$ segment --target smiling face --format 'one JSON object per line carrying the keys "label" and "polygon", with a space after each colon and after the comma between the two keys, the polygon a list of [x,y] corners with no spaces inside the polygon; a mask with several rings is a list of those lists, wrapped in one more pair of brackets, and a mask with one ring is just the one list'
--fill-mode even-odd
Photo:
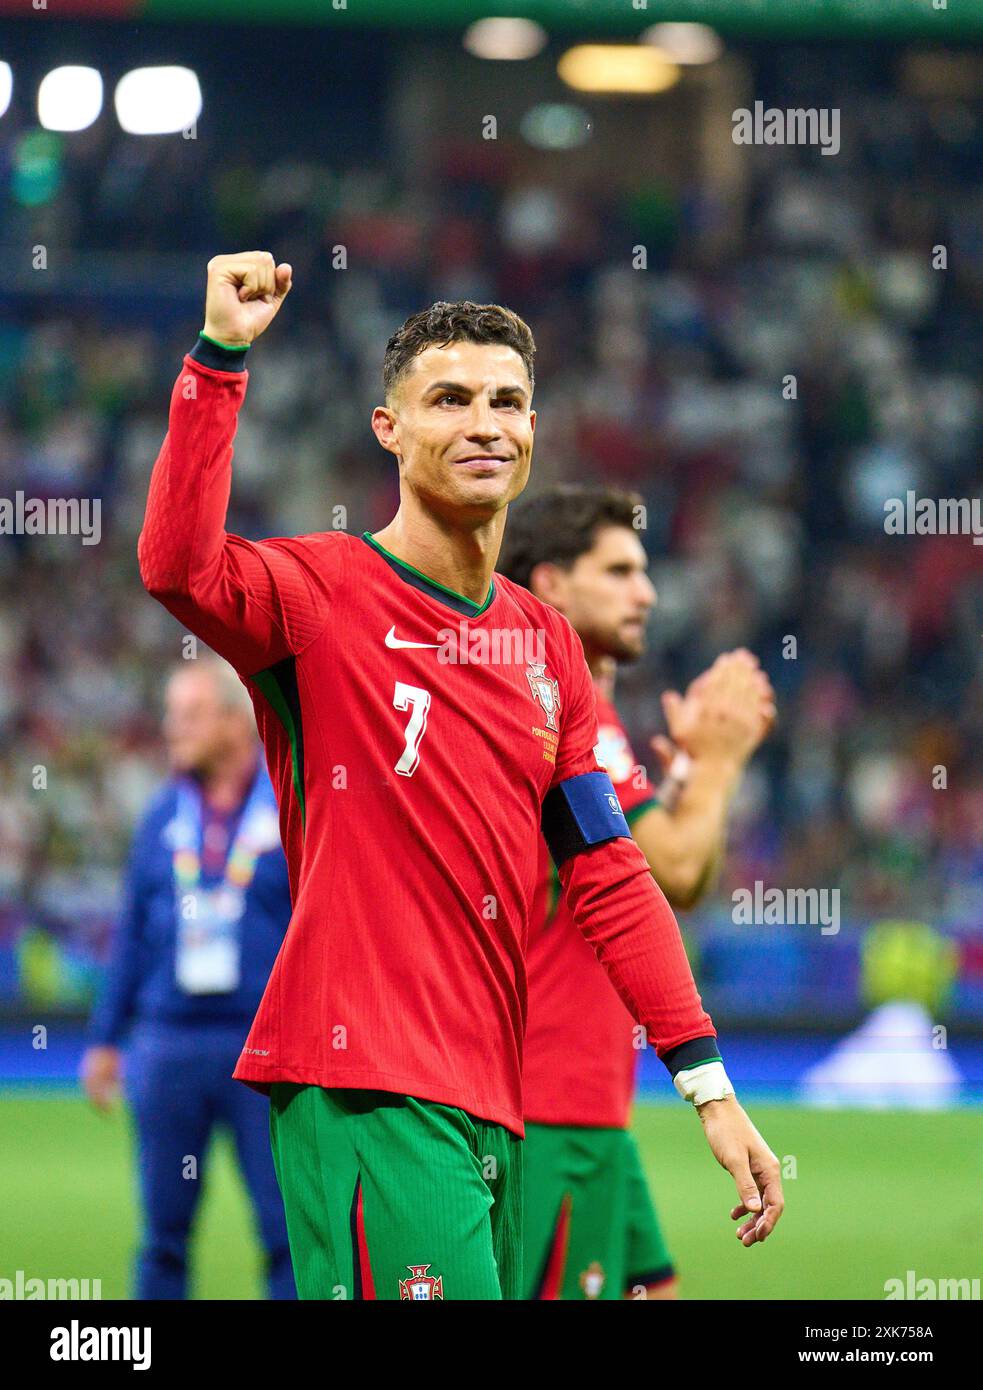
{"label": "smiling face", "polygon": [[497,514],[525,489],[530,470],[535,422],[529,378],[520,355],[506,344],[457,341],[445,346],[426,347],[414,358],[396,384],[386,405],[374,410],[371,424],[381,444],[399,460],[401,492],[408,489],[431,511],[447,519],[481,524]]}

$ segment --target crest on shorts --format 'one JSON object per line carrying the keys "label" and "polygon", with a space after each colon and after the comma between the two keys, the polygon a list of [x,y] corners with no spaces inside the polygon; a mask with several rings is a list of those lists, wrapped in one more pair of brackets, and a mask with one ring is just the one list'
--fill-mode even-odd
{"label": "crest on shorts", "polygon": [[438,1299],[443,1300],[442,1276],[434,1278],[427,1273],[430,1267],[430,1263],[406,1266],[410,1271],[410,1277],[405,1280],[399,1280],[400,1301],[430,1301]]}
{"label": "crest on shorts", "polygon": [[606,1280],[606,1276],[599,1262],[593,1261],[579,1276],[579,1284],[586,1299],[596,1299],[600,1297]]}
{"label": "crest on shorts", "polygon": [[546,714],[546,728],[559,731],[555,718],[560,708],[560,698],[557,680],[546,675],[546,662],[529,662],[526,673],[533,700],[540,704]]}

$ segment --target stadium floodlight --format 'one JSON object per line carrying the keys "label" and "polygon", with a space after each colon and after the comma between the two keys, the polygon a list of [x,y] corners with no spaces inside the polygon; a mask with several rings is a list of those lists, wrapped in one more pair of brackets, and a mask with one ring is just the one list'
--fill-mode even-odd
{"label": "stadium floodlight", "polygon": [[103,81],[100,73],[93,67],[66,65],[52,70],[46,74],[39,85],[37,103],[39,124],[44,128],[52,131],[73,132],[84,130],[93,124],[101,112],[103,103]]}
{"label": "stadium floodlight", "polygon": [[586,143],[591,133],[591,121],[589,115],[582,107],[561,103],[542,103],[531,108],[523,117],[520,124],[520,131],[526,142],[538,149],[561,150],[578,148]]}
{"label": "stadium floodlight", "polygon": [[655,46],[608,44],[586,44],[576,46],[566,51],[558,61],[557,73],[569,87],[585,92],[630,95],[654,94],[667,90],[679,80],[680,68]]}
{"label": "stadium floodlight", "polygon": [[0,61],[0,118],[4,115],[9,107],[12,95],[13,81],[12,69],[8,63]]}
{"label": "stadium floodlight", "polygon": [[693,65],[709,63],[720,57],[724,48],[723,42],[715,30],[705,24],[685,22],[664,22],[652,26],[644,31],[640,37],[643,43],[656,46],[672,61],[681,65]]}
{"label": "stadium floodlight", "polygon": [[134,135],[168,134],[184,130],[192,125],[202,111],[202,96],[198,76],[190,69],[179,66],[157,66],[134,69],[124,75],[116,86],[114,100],[117,117],[123,130]]}
{"label": "stadium floodlight", "polygon": [[528,59],[539,53],[549,40],[544,28],[534,21],[522,18],[500,18],[492,17],[476,21],[469,26],[463,37],[463,45],[472,55],[483,59],[512,61]]}

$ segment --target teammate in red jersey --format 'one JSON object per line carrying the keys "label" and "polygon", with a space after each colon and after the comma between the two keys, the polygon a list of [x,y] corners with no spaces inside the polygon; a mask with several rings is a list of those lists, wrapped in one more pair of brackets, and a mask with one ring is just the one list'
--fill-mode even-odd
{"label": "teammate in red jersey", "polygon": [[[595,683],[599,726],[598,759],[609,773],[631,829],[658,883],[674,906],[691,906],[709,882],[722,853],[727,809],[745,764],[774,721],[774,692],[756,660],[746,650],[726,654],[691,685],[685,699],[670,691],[662,699],[675,746],[662,736],[652,741],[669,774],[656,792],[631,747],[612,701],[616,662],[637,660],[644,648],[645,623],[656,597],[636,524],[642,498],[605,487],[559,486],[517,504],[511,512],[498,568],[566,615],[580,636]],[[526,1297],[543,1299],[675,1297],[674,1271],[628,1124],[639,1047],[646,1041],[558,898],[544,844],[539,888],[530,923],[527,969],[529,998],[523,1081],[526,1133],[524,1172]]]}
{"label": "teammate in red jersey", "polygon": [[782,1210],[778,1163],[735,1099],[689,969],[674,917],[629,832],[609,778],[597,765],[594,696],[581,645],[566,619],[494,572],[508,504],[527,484],[533,446],[533,339],[523,320],[499,306],[437,304],[408,320],[388,343],[384,364],[385,402],[371,416],[376,437],[398,462],[401,507],[376,537],[331,532],[253,543],[225,532],[233,438],[246,387],[245,354],[285,302],[293,272],[262,251],[209,261],[204,328],[173,386],[168,432],[154,469],[138,557],[145,587],[236,668],[251,693],[279,803],[293,898],[293,917],[235,1075],[271,1095],[271,1129],[300,1297],[420,1299],[518,1297],[521,1254],[521,1047],[526,1001],[524,948],[542,825],[570,910],[685,1096],[697,1106],[711,1149],[736,1180],[747,1245],[768,1237]]}

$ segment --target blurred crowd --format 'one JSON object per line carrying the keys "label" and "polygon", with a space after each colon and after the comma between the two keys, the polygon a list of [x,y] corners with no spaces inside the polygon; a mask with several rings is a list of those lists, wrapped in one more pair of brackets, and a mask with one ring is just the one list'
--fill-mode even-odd
{"label": "blurred crowd", "polygon": [[[983,901],[983,548],[966,535],[886,535],[886,500],[980,496],[983,199],[970,173],[981,145],[981,107],[961,106],[961,122],[935,122],[910,98],[872,93],[862,135],[833,160],[811,151],[749,148],[747,209],[739,230],[722,241],[707,234],[728,211],[711,185],[651,181],[632,190],[579,189],[514,176],[507,150],[449,148],[422,185],[383,162],[342,171],[308,160],[221,159],[206,146],[125,138],[66,163],[62,191],[30,217],[38,239],[153,259],[181,223],[181,250],[201,259],[191,298],[162,322],[122,317],[93,290],[81,300],[24,302],[0,324],[0,496],[101,496],[102,543],[84,547],[78,537],[4,536],[0,542],[0,962],[0,1003],[27,952],[43,983],[50,941],[61,943],[57,990],[86,990],[107,935],[132,822],[163,769],[157,730],[163,672],[181,655],[181,628],[142,591],[134,555],[150,471],[165,432],[169,390],[198,327],[205,260],[217,251],[266,246],[294,265],[296,290],[272,330],[250,354],[250,390],[237,434],[231,530],[254,537],[334,527],[378,529],[396,506],[395,471],[368,431],[386,338],[409,312],[435,299],[501,300],[527,317],[538,341],[535,482],[602,479],[638,490],[646,501],[645,541],[659,595],[646,659],[622,676],[620,699],[640,755],[661,726],[659,692],[683,686],[721,651],[743,644],[757,653],[779,693],[779,725],[744,782],[719,893],[693,917],[693,937],[729,919],[731,890],[754,884],[842,889],[844,933],[882,917],[916,917],[961,937],[967,968],[981,972]],[[4,236],[19,235],[27,214],[6,199]]]}

